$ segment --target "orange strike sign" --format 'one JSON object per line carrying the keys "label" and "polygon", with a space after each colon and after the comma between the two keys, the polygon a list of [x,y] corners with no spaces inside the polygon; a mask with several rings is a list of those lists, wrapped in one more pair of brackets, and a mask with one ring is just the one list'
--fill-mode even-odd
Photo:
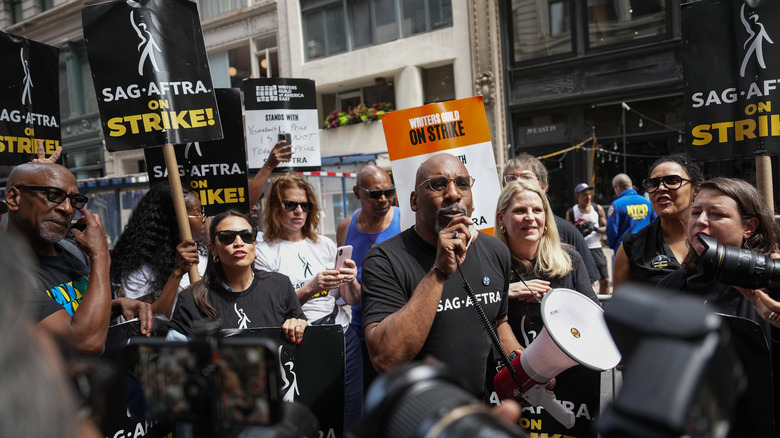
{"label": "orange strike sign", "polygon": [[478,96],[399,110],[383,115],[382,120],[390,161],[398,194],[398,200],[404,223],[414,223],[414,216],[409,206],[409,194],[415,189],[414,184],[417,169],[421,163],[434,154],[446,152],[456,156],[463,161],[471,176],[475,178],[475,184],[472,189],[474,204],[472,219],[480,230],[492,234],[497,200],[501,190],[496,170],[496,165],[482,97]]}

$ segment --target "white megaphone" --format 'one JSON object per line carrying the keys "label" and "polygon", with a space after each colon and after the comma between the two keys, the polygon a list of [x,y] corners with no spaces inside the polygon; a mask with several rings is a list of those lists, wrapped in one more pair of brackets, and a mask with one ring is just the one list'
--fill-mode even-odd
{"label": "white megaphone", "polygon": [[602,371],[612,368],[620,362],[621,356],[606,325],[602,308],[584,295],[573,290],[562,288],[552,290],[545,295],[541,303],[541,312],[545,329],[516,357],[494,377],[494,388],[500,399],[523,399],[535,406],[542,406],[554,418],[567,428],[573,427],[575,420],[574,413],[566,409],[557,401],[553,392],[545,389],[545,385],[551,381],[555,376],[578,363],[595,370]]}

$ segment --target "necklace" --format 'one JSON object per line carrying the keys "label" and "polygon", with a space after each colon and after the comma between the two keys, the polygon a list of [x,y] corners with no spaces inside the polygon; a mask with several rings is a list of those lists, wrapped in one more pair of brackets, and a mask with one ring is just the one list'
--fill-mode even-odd
{"label": "necklace", "polygon": [[[376,241],[378,237],[378,235],[384,230],[379,230],[379,231],[372,233],[370,233],[366,231],[362,231],[362,232],[366,237],[369,241],[372,247],[376,246]],[[362,209],[359,214],[362,216],[363,214]],[[367,228],[366,224],[364,227]],[[360,218],[359,216],[358,219]],[[381,223],[380,226],[382,225]]]}

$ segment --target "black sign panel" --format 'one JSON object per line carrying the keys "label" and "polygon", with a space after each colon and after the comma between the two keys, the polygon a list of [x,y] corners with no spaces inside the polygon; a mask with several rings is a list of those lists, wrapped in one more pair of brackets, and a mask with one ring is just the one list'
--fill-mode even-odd
{"label": "black sign panel", "polygon": [[695,2],[688,2],[682,6],[683,57],[688,153],[700,161],[723,160],[767,154],[774,155],[780,152],[780,102],[773,108],[773,98],[780,95],[780,2],[772,0],[741,1],[737,0],[706,0]]}
{"label": "black sign panel", "polygon": [[168,144],[179,144],[220,139],[222,134],[196,3],[188,0],[150,0],[128,1],[121,0],[103,3],[84,7],[82,11],[83,26],[89,62],[93,76],[106,145],[111,152]]}
{"label": "black sign panel", "polygon": [[61,143],[59,100],[59,49],[24,38],[0,32],[0,111],[0,164],[13,165],[28,162],[37,156],[37,139],[43,140],[46,155],[52,154]]}
{"label": "black sign panel", "polygon": [[[217,102],[222,119],[224,138],[220,140],[197,142],[174,146],[183,187],[189,187],[199,198],[208,216],[213,216],[232,207],[249,213],[246,155],[244,143],[240,93],[238,89],[216,89]],[[161,147],[143,149],[149,174],[150,184],[168,181],[167,169]]]}

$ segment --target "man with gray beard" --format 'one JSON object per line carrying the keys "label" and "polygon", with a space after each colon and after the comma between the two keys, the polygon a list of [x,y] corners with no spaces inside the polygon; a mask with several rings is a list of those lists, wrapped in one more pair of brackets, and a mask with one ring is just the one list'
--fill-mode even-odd
{"label": "man with gray beard", "polygon": [[[37,257],[36,273],[40,289],[29,299],[32,304],[29,313],[37,329],[70,340],[82,353],[101,354],[104,350],[110,319],[121,314],[128,320],[138,317],[141,323],[141,334],[149,335],[153,327],[151,307],[148,303],[126,298],[111,299],[109,276],[110,257],[100,217],[86,209],[87,197],[80,194],[75,176],[63,166],[51,163],[39,162],[19,165],[10,172],[6,187],[6,202],[8,210],[8,231],[26,241]],[[71,223],[77,210],[83,214],[75,226]]]}
{"label": "man with gray beard", "polygon": [[473,209],[472,187],[474,181],[461,161],[451,154],[441,153],[431,157],[422,164],[416,174],[415,190],[410,194],[410,205],[415,214],[415,225],[396,236],[374,247],[364,259],[362,271],[363,289],[363,327],[369,354],[374,367],[381,373],[403,363],[431,356],[446,365],[465,382],[476,396],[485,397],[486,366],[491,344],[472,301],[463,287],[463,277],[471,285],[477,300],[489,321],[494,322],[502,345],[507,352],[521,349],[507,322],[508,281],[511,263],[508,248],[492,236],[469,231]]}

